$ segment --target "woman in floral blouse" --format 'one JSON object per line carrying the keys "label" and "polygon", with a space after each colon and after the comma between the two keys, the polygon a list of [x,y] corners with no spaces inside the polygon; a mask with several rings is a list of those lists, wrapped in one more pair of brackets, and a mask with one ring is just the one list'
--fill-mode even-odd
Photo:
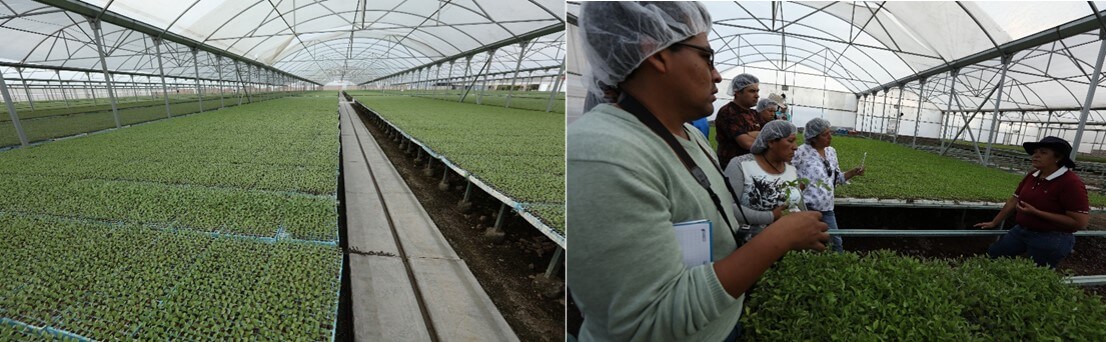
{"label": "woman in floral blouse", "polygon": [[[808,209],[820,211],[823,215],[822,220],[828,225],[830,230],[838,230],[834,212],[834,187],[838,184],[843,184],[853,177],[864,174],[864,169],[859,166],[843,173],[839,167],[836,150],[830,146],[832,139],[831,125],[826,119],[814,118],[806,123],[804,134],[805,144],[799,147],[792,160],[799,177],[809,179],[810,183],[803,191],[803,199]],[[843,252],[841,237],[837,236],[832,236],[833,250]]]}

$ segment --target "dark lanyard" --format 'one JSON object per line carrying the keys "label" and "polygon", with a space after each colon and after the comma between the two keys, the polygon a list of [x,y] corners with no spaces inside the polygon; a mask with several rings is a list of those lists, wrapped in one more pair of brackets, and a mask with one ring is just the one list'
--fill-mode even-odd
{"label": "dark lanyard", "polygon": [[[705,172],[698,166],[687,152],[679,143],[671,132],[667,130],[651,111],[630,95],[623,93],[618,103],[621,108],[632,114],[639,120],[664,140],[675,153],[685,167],[701,186],[707,191],[717,210],[723,218],[738,246],[742,246],[742,240],[728,218],[719,197],[713,190]],[[725,180],[725,176],[717,162],[704,150],[705,154]],[[736,200],[736,195],[731,185],[726,181],[726,188]],[[702,150],[702,145],[695,143]],[[741,214],[745,216],[742,209]],[[737,209],[741,209],[739,204]]]}

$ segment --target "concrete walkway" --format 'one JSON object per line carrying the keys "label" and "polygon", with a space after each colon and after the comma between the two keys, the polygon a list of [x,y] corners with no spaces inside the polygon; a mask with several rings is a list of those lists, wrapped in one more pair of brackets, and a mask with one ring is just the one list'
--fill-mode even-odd
{"label": "concrete walkway", "polygon": [[339,105],[346,206],[346,223],[349,249],[354,337],[359,341],[516,341],[517,337],[465,264],[455,253],[368,131],[350,104],[340,98]]}

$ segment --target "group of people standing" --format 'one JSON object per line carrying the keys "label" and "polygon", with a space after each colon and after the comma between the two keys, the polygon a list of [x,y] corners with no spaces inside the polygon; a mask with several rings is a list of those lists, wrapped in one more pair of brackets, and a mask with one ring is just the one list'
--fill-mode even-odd
{"label": "group of people standing", "polygon": [[[843,172],[839,165],[835,149],[831,147],[832,129],[830,122],[818,117],[807,122],[804,133],[805,145],[796,144],[797,128],[791,122],[776,115],[779,104],[770,99],[759,99],[759,79],[752,74],[739,74],[731,80],[729,92],[734,99],[719,109],[715,122],[719,162],[738,199],[738,211],[749,228],[742,236],[747,240],[787,213],[804,210],[815,210],[822,214],[821,219],[831,231],[837,229],[836,217],[833,210],[834,188],[856,176],[865,174],[861,166]],[[843,251],[841,237],[831,236],[831,248],[839,252]]]}
{"label": "group of people standing", "polygon": [[[566,141],[567,222],[572,250],[567,257],[568,284],[572,296],[584,319],[579,335],[580,341],[732,341],[738,338],[745,294],[768,268],[791,250],[841,250],[841,241],[827,232],[836,226],[833,209],[834,187],[866,172],[862,166],[844,172],[838,164],[830,122],[820,118],[806,122],[802,147],[797,142],[797,129],[790,121],[771,118],[768,103],[759,101],[759,81],[751,75],[737,75],[729,87],[734,99],[720,110],[716,121],[718,150],[712,150],[706,136],[687,123],[712,115],[721,78],[707,34],[711,29],[711,16],[698,2],[582,2],[578,21],[583,49],[589,66],[587,113],[568,127]],[[991,256],[1028,253],[1047,265],[1070,252],[1070,231],[1087,226],[1087,193],[1064,153],[1071,151],[1070,145],[1048,139],[1025,147],[1038,171],[1029,174],[995,220],[979,226],[992,227],[1016,210],[1019,225],[990,248]],[[688,246],[699,249],[696,255],[709,254],[709,260],[700,264],[687,264]],[[700,235],[677,235],[676,229],[705,224],[708,228]]]}

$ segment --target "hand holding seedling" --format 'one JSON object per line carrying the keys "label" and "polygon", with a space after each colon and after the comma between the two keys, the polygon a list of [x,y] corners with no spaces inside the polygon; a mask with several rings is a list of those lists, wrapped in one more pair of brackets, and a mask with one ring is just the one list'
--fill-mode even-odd
{"label": "hand holding seedling", "polygon": [[846,179],[850,179],[856,176],[860,176],[864,175],[865,171],[865,167],[859,166],[850,170],[845,173],[845,177]]}
{"label": "hand holding seedling", "polygon": [[773,217],[773,221],[777,221],[782,217],[784,216],[784,212],[787,208],[787,206],[785,205],[780,205],[772,210]]}
{"label": "hand holding seedling", "polygon": [[772,241],[785,244],[789,250],[825,250],[825,243],[829,241],[828,225],[821,221],[821,213],[816,211],[802,211],[784,216],[766,228],[760,235],[764,235]]}

